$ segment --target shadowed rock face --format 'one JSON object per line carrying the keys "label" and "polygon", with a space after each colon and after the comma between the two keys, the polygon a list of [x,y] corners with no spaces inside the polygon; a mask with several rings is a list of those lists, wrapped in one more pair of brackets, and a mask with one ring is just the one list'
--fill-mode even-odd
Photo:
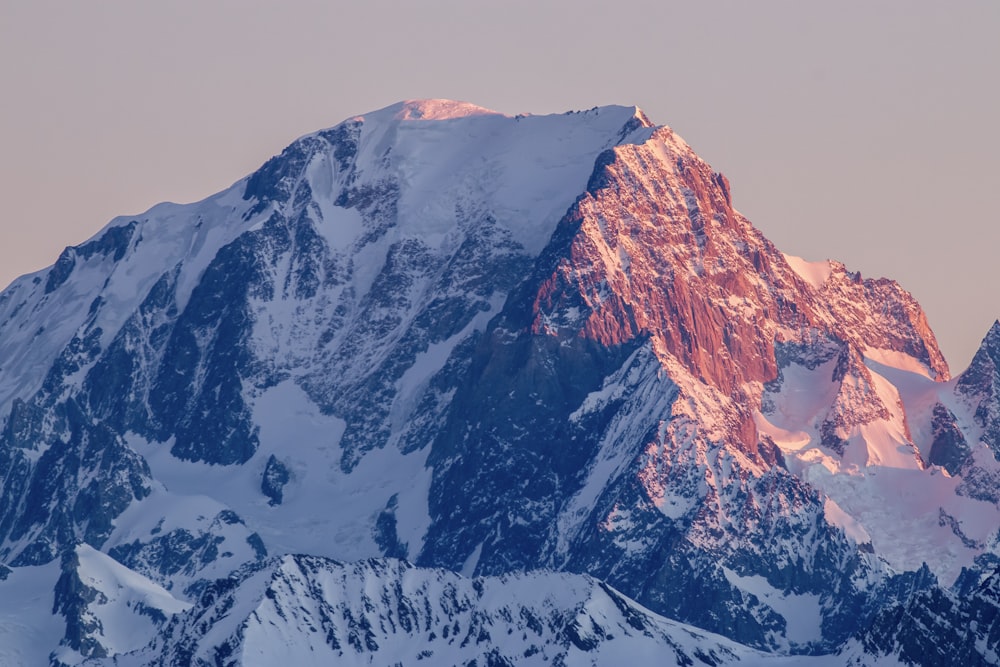
{"label": "shadowed rock face", "polygon": [[959,474],[969,459],[970,453],[970,447],[962,431],[957,427],[955,415],[947,408],[939,403],[933,407],[933,441],[930,453],[929,463],[941,466],[953,475]]}
{"label": "shadowed rock face", "polygon": [[959,377],[957,388],[959,393],[964,396],[974,410],[974,416],[977,423],[983,430],[983,441],[987,443],[996,455],[1000,456],[1000,322],[995,322],[977,351],[968,369]]}
{"label": "shadowed rock face", "polygon": [[[827,640],[841,641],[894,592],[889,579],[862,594],[855,583],[878,570],[827,525],[821,497],[782,467],[780,450],[758,432],[754,419],[765,384],[779,385],[782,365],[837,360],[831,380],[839,387],[821,431],[824,446],[842,456],[851,430],[889,417],[901,406],[884,404],[862,355],[870,348],[896,350],[912,356],[940,380],[949,372],[918,305],[892,281],[865,281],[833,264],[823,285],[812,285],[730,205],[728,185],[667,128],[660,128],[646,144],[619,146],[600,155],[586,191],[569,210],[527,279],[513,293],[477,345],[430,456],[435,469],[430,508],[433,521],[418,562],[491,575],[541,564],[597,574],[653,609],[734,636],[756,646],[778,648],[787,621],[764,604],[755,609],[720,566],[740,575],[761,576],[776,587],[826,599],[833,590],[840,601],[828,604],[822,619]],[[596,480],[587,473],[613,458],[612,478]],[[825,545],[819,552],[806,545],[817,539]],[[775,558],[775,534],[785,551]],[[678,509],[662,506],[668,496]]]}
{"label": "shadowed rock face", "polygon": [[[870,628],[858,636],[867,656],[895,655],[905,664],[929,667],[957,665],[994,665],[1000,650],[1000,574],[994,572],[981,582],[960,595],[938,588],[917,592],[901,603],[890,606],[878,614]],[[858,658],[859,665],[867,658]]]}

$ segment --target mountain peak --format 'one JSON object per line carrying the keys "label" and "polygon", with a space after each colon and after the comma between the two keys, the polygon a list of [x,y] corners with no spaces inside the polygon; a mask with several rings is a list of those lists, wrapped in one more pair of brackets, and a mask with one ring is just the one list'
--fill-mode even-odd
{"label": "mountain peak", "polygon": [[996,320],[992,325],[989,330],[983,338],[970,366],[970,370],[975,366],[980,365],[988,360],[1000,360],[1000,320]]}
{"label": "mountain peak", "polygon": [[983,347],[1000,349],[1000,320],[996,320],[983,340],[982,345]]}
{"label": "mountain peak", "polygon": [[[480,116],[496,116],[511,119],[510,115],[465,101],[440,98],[402,100],[380,109],[353,117],[351,120],[370,118],[390,118],[396,121],[423,121],[450,120]],[[656,127],[640,107],[633,105],[603,105],[584,110],[566,112],[566,114],[578,113],[600,115],[612,114],[622,117],[623,122],[629,118],[634,119],[633,126],[638,127]],[[536,114],[524,113],[517,117],[533,116]]]}
{"label": "mountain peak", "polygon": [[[195,205],[166,205],[117,221],[93,239],[65,251],[50,270],[21,279],[0,295],[0,663],[9,663],[4,619],[22,618],[21,601],[36,600],[36,617],[66,624],[58,661],[123,652],[158,636],[131,665],[174,649],[189,663],[202,639],[227,643],[205,649],[235,664],[262,646],[300,646],[369,660],[380,644],[387,657],[405,633],[420,640],[414,658],[444,664],[508,661],[493,650],[509,633],[526,662],[553,664],[568,650],[592,654],[565,662],[606,662],[592,653],[613,637],[651,638],[657,625],[611,587],[652,610],[769,651],[812,653],[836,649],[904,595],[995,562],[999,466],[971,449],[980,438],[1000,453],[1000,322],[987,336],[976,367],[954,388],[925,319],[914,298],[889,279],[865,279],[834,261],[810,262],[782,253],[733,208],[728,182],[667,126],[655,127],[637,106],[604,106],[558,114],[505,115],[463,101],[406,100],[304,136],[234,186]],[[410,592],[373,615],[364,600],[383,587]],[[538,567],[584,573],[595,580],[522,576]],[[493,604],[501,588],[529,604]],[[322,628],[299,641],[283,629]],[[253,624],[223,608],[259,614]]]}
{"label": "mountain peak", "polygon": [[504,114],[467,102],[447,99],[412,99],[398,102],[373,113],[378,115],[385,114],[391,114],[392,119],[404,121],[435,120],[448,120],[472,116],[493,115],[503,116]]}

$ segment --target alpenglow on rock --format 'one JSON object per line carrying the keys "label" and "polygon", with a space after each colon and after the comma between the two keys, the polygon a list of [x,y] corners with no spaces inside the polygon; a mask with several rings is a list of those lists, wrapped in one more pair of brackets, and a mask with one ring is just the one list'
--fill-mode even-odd
{"label": "alpenglow on rock", "polygon": [[[782,253],[733,208],[730,186],[666,126],[655,126],[636,107],[602,107],[560,115],[510,117],[459,101],[406,101],[300,138],[250,176],[200,203],[159,205],[142,215],[115,219],[89,242],[65,250],[51,268],[18,279],[0,295],[0,662],[16,664],[257,664],[302,658],[293,648],[308,644],[317,663],[444,659],[479,664],[606,664],[610,655],[673,651],[678,662],[766,664],[795,653],[803,665],[873,660],[919,663],[935,636],[971,660],[990,661],[999,648],[990,621],[1000,526],[1000,324],[991,331],[970,369],[953,380],[918,303],[892,280],[863,278],[835,261],[810,262]],[[355,587],[367,580],[386,594],[375,600]],[[971,635],[954,626],[970,619],[982,627]],[[446,627],[469,642],[440,642]],[[517,584],[518,599],[503,597],[504,582]],[[938,618],[929,638],[920,618]]]}

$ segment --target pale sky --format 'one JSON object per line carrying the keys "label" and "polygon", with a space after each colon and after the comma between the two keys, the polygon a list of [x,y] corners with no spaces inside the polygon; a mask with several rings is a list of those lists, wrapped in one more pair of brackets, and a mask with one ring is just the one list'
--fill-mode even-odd
{"label": "pale sky", "polygon": [[406,98],[442,97],[466,100],[507,113],[549,113],[609,104],[639,105],[655,123],[669,125],[731,182],[735,205],[785,252],[812,260],[836,258],[866,276],[891,276],[914,294],[925,310],[954,373],[963,370],[1000,309],[1000,219],[992,203],[1000,188],[1000,1],[990,0],[942,2],[926,0],[636,2],[435,0],[340,2],[313,0],[178,0],[155,2],[128,0],[1,0],[0,13],[0,284],[52,264],[63,247],[87,240],[114,216],[140,213],[159,201],[195,202],[253,171],[296,137]]}

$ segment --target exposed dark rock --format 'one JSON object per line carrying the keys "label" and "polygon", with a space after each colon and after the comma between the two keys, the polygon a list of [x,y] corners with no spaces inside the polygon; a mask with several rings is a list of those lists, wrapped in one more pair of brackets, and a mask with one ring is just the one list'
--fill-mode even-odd
{"label": "exposed dark rock", "polygon": [[287,467],[272,454],[268,459],[263,472],[261,482],[261,492],[270,499],[269,505],[280,505],[283,499],[283,488],[291,479],[291,474]]}

